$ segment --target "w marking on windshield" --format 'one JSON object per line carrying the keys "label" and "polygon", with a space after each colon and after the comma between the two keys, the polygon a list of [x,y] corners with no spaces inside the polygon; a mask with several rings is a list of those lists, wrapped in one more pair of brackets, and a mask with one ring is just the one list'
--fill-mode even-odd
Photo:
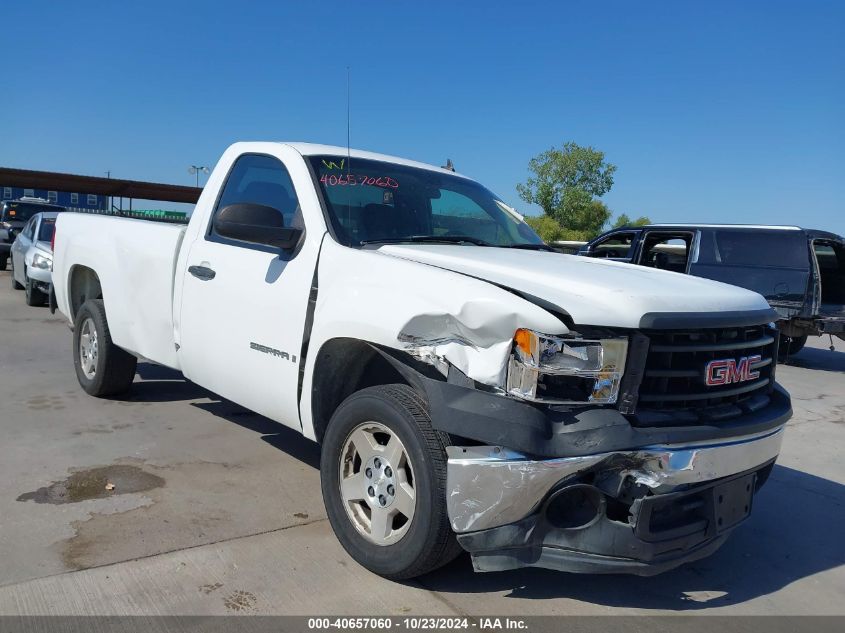
{"label": "w marking on windshield", "polygon": [[340,170],[344,169],[345,159],[341,159],[339,165],[333,161],[322,160],[323,165],[328,169],[340,169]]}

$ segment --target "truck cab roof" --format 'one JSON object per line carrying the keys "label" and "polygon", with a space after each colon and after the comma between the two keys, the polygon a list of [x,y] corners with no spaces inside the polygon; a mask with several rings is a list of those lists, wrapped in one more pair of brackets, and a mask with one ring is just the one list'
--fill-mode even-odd
{"label": "truck cab roof", "polygon": [[797,226],[781,225],[728,224],[708,223],[680,223],[678,224],[669,224],[627,225],[616,228],[603,234],[628,230],[643,230],[650,229],[671,231],[676,230],[680,231],[694,229],[726,229],[772,231],[797,231],[805,233],[810,239],[827,239],[841,241],[845,238],[832,232],[815,229],[809,229]]}
{"label": "truck cab roof", "polygon": [[454,176],[467,177],[450,169],[391,155],[373,152],[340,146],[318,144],[303,142],[280,142],[280,144],[288,145],[304,156],[326,155],[345,156],[356,158],[387,162],[435,171]]}

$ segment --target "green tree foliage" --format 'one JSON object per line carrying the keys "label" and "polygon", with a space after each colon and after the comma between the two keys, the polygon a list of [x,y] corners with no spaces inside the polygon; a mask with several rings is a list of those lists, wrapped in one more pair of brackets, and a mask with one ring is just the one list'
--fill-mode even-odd
{"label": "green tree foliage", "polygon": [[[545,215],[554,220],[567,231],[592,237],[598,234],[610,218],[611,212],[605,204],[596,199],[609,191],[613,184],[613,176],[616,166],[606,162],[604,153],[591,147],[583,147],[571,141],[564,144],[560,149],[552,148],[532,159],[529,163],[530,178],[516,187],[521,198],[530,204],[536,204],[542,208]],[[575,238],[557,238],[562,239],[579,239]]]}
{"label": "green tree foliage", "polygon": [[540,216],[525,216],[525,221],[540,237],[544,242],[549,243],[564,239],[563,236],[563,229],[558,222],[548,215]]}
{"label": "green tree foliage", "polygon": [[645,216],[641,216],[634,220],[631,220],[629,216],[623,213],[617,217],[611,228],[618,228],[624,226],[644,226],[652,223],[649,217]]}
{"label": "green tree foliage", "polygon": [[547,243],[572,240],[575,241],[588,241],[593,237],[588,232],[564,228],[553,218],[544,215],[540,216],[528,216],[524,219],[540,237]]}

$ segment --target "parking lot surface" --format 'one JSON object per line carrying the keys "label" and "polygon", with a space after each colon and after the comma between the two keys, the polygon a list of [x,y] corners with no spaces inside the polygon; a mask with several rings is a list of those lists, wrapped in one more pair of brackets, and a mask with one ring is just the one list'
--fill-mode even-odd
{"label": "parking lot surface", "polygon": [[166,369],[140,362],[133,392],[119,401],[89,398],[77,385],[71,357],[71,335],[62,317],[24,304],[22,293],[11,289],[10,272],[1,272],[0,283],[0,614],[349,614],[366,615],[451,614],[482,615],[603,614],[687,612],[721,614],[845,614],[845,462],[845,341],[831,353],[826,339],[811,339],[807,348],[778,370],[779,381],[792,393],[795,415],[788,427],[781,456],[750,517],[715,556],[653,578],[572,575],[539,570],[474,575],[467,555],[429,576],[400,584],[371,575],[348,557],[334,537],[325,516],[319,489],[319,448],[296,433],[219,398]]}

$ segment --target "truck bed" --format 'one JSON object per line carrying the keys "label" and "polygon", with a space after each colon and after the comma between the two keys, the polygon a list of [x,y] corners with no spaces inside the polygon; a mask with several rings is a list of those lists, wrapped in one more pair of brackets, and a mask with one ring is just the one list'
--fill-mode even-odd
{"label": "truck bed", "polygon": [[56,283],[58,278],[69,278],[76,266],[85,266],[94,271],[99,279],[108,308],[110,332],[115,343],[141,357],[178,369],[174,337],[172,301],[176,257],[186,229],[186,225],[126,218],[65,212],[58,217],[56,234],[57,268],[54,272],[58,308],[71,319],[73,315],[63,289],[69,285]]}

